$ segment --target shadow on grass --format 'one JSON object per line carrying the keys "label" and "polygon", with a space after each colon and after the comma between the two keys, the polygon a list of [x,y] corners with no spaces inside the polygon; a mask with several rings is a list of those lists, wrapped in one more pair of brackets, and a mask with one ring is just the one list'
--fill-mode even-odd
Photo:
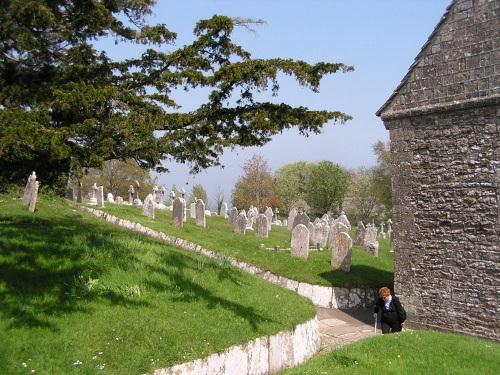
{"label": "shadow on grass", "polygon": [[[188,269],[197,272],[203,272],[203,268],[212,267],[219,271],[217,276],[219,281],[227,280],[235,284],[240,288],[244,285],[238,276],[237,271],[224,264],[220,265],[213,261],[205,263],[201,268],[196,265],[195,261],[190,261],[183,255],[175,253],[170,253],[161,259],[166,266],[171,267],[175,265],[177,272],[172,272],[167,275],[170,279],[171,283],[174,287],[165,284],[158,281],[148,281],[147,285],[159,292],[171,291],[174,288],[183,292],[172,296],[171,300],[175,302],[192,302],[201,300],[205,302],[208,309],[213,309],[217,307],[221,307],[248,322],[252,328],[254,332],[258,332],[258,324],[265,322],[274,322],[273,320],[258,313],[254,307],[247,306],[216,295],[210,290],[194,282],[193,278],[186,275],[185,273]],[[165,275],[165,269],[157,266],[148,266],[149,270],[158,274]]]}
{"label": "shadow on grass", "polygon": [[383,270],[377,268],[364,265],[351,265],[351,269],[349,273],[347,273],[339,269],[323,272],[318,275],[330,283],[334,287],[340,285],[346,285],[352,288],[368,288],[366,287],[378,288],[384,286],[392,287],[394,280],[394,273],[389,271]]}
{"label": "shadow on grass", "polygon": [[98,279],[106,269],[106,263],[102,261],[102,257],[107,257],[116,264],[115,258],[119,259],[121,263],[134,261],[125,250],[115,254],[116,248],[109,231],[101,227],[83,222],[75,215],[58,215],[50,219],[31,217],[21,214],[10,216],[0,215],[0,313],[9,328],[26,327],[41,327],[57,331],[57,327],[50,319],[54,317],[74,313],[90,313],[91,309],[88,302],[98,299],[105,299],[109,304],[132,305],[139,303],[111,290],[93,294],[91,290],[82,291],[82,280]]}

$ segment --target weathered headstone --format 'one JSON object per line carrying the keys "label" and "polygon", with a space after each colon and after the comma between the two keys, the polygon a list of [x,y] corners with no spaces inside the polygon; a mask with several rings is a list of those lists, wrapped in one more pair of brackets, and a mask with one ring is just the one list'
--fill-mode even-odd
{"label": "weathered headstone", "polygon": [[227,203],[223,201],[221,204],[219,215],[224,218],[227,218],[228,216],[228,207]]}
{"label": "weathered headstone", "polygon": [[124,202],[123,197],[119,196],[117,196],[115,202],[117,203],[115,204],[122,205]]}
{"label": "weathered headstone", "polygon": [[229,212],[228,221],[229,223],[234,225],[236,221],[238,214],[238,209],[236,207],[232,207]]}
{"label": "weathered headstone", "polygon": [[330,228],[328,221],[322,219],[318,223],[314,225],[315,229],[314,231],[315,233],[315,241],[313,245],[316,246],[319,244],[319,247],[322,249],[326,248],[327,245]]}
{"label": "weathered headstone", "polygon": [[75,200],[75,191],[73,187],[70,187],[67,189],[66,196],[67,199],[72,201]]}
{"label": "weathered headstone", "polygon": [[302,224],[307,227],[310,221],[310,219],[308,215],[304,212],[300,212],[296,214],[296,215],[293,222],[292,231],[298,224]]}
{"label": "weathered headstone", "polygon": [[303,224],[297,224],[292,231],[291,244],[291,255],[295,257],[299,257],[307,259],[309,250],[309,231],[307,227]]}
{"label": "weathered headstone", "polygon": [[339,232],[333,242],[332,250],[331,255],[331,266],[335,269],[341,268],[345,272],[350,272],[352,251],[352,240],[349,235],[345,232]]}
{"label": "weathered headstone", "polygon": [[296,208],[292,208],[289,213],[287,221],[287,226],[289,230],[292,230],[293,228],[294,220],[297,213],[298,212]]}
{"label": "weathered headstone", "polygon": [[155,217],[155,207],[156,205],[154,197],[152,194],[148,194],[144,201],[143,207],[143,215],[144,215],[152,219],[156,218]]}
{"label": "weathered headstone", "polygon": [[264,214],[260,214],[257,216],[256,223],[255,235],[258,237],[268,238],[269,227],[268,223],[268,219],[266,215]]}
{"label": "weathered headstone", "polygon": [[273,220],[274,213],[271,207],[267,207],[264,213],[266,216],[268,220],[268,227],[270,231],[271,229],[271,224]]}
{"label": "weathered headstone", "polygon": [[97,198],[97,187],[96,183],[94,183],[89,193],[89,205],[98,205]]}
{"label": "weathered headstone", "polygon": [[337,219],[333,221],[333,222],[329,227],[329,231],[327,243],[327,247],[331,250],[333,248],[335,240],[340,232],[344,232],[348,233],[349,230],[347,226],[343,223]]}
{"label": "weathered headstone", "polygon": [[28,178],[27,182],[25,186],[25,189],[23,193],[22,201],[24,205],[28,207],[31,199],[31,196],[33,192],[35,186],[36,178],[36,173],[33,171],[31,175]]}
{"label": "weathered headstone", "polygon": [[99,208],[103,208],[105,207],[104,202],[104,197],[103,186],[99,186],[96,190],[96,195],[97,205]]}
{"label": "weathered headstone", "polygon": [[78,203],[82,203],[83,201],[83,184],[80,182],[78,182],[77,191],[77,201]]}
{"label": "weathered headstone", "polygon": [[346,225],[349,230],[351,229],[351,225],[344,211],[342,211],[338,219],[341,222],[345,225]]}
{"label": "weathered headstone", "polygon": [[184,199],[180,197],[178,197],[174,199],[173,204],[173,211],[172,215],[173,225],[176,228],[182,228],[183,226],[184,220],[183,215],[184,217],[184,207],[183,203]]}
{"label": "weathered headstone", "polygon": [[377,257],[378,257],[378,254],[379,244],[377,240],[377,228],[372,224],[368,224],[365,231],[364,244],[368,251],[369,252],[373,255]]}
{"label": "weathered headstone", "polygon": [[107,201],[110,203],[115,203],[114,197],[112,193],[110,191],[107,195]]}
{"label": "weathered headstone", "polygon": [[159,190],[157,186],[158,185],[154,185],[152,191],[152,195],[155,203],[160,203],[159,198]]}
{"label": "weathered headstone", "polygon": [[245,210],[241,210],[236,219],[234,225],[234,229],[235,233],[240,234],[245,234],[247,227],[247,218]]}
{"label": "weathered headstone", "polygon": [[197,199],[195,206],[196,221],[196,225],[204,228],[206,227],[205,206],[205,205],[202,199]]}
{"label": "weathered headstone", "polygon": [[196,219],[196,203],[194,202],[190,204],[190,218],[195,219]]}
{"label": "weathered headstone", "polygon": [[130,185],[128,191],[129,194],[128,201],[129,204],[133,204],[135,190],[133,186],[134,185]]}
{"label": "weathered headstone", "polygon": [[356,227],[356,231],[355,235],[354,244],[360,246],[364,246],[364,241],[366,228],[362,221],[359,221]]}

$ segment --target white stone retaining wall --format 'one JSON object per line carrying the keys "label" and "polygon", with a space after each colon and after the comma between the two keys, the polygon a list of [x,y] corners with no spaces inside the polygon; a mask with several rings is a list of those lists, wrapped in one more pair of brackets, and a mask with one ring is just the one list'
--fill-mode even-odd
{"label": "white stone retaining wall", "polygon": [[153,375],[201,375],[212,374],[217,375],[254,374],[269,374],[279,372],[287,368],[296,366],[306,361],[320,349],[320,339],[317,317],[305,323],[298,325],[291,331],[284,331],[272,336],[260,337],[245,344],[231,347],[221,353],[217,353],[207,357],[164,369],[155,370]]}
{"label": "white stone retaining wall", "polygon": [[[376,289],[370,288],[347,288],[329,287],[310,284],[289,279],[272,273],[233,258],[227,257],[228,261],[234,266],[244,271],[262,278],[270,282],[291,290],[311,300],[315,305],[323,307],[348,309],[350,308],[371,306],[376,298]],[[88,207],[80,206],[81,209],[90,213],[107,221],[137,232],[143,233],[152,237],[163,240],[171,244],[182,248],[189,251],[199,253],[212,258],[221,257],[217,253],[183,239],[177,238],[128,220],[119,218],[103,211]]]}

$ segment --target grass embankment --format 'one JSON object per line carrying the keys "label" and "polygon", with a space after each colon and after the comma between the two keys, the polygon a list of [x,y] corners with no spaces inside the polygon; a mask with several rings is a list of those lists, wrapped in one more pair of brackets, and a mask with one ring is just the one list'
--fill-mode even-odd
{"label": "grass embankment", "polygon": [[33,370],[39,374],[95,373],[102,369],[107,373],[122,374],[141,373],[202,357],[248,341],[254,338],[288,329],[314,316],[315,312],[310,302],[294,293],[238,271],[223,262],[185,252],[145,236],[122,229],[69,207],[67,202],[57,199],[41,198],[33,215],[21,206],[21,201],[0,194],[0,374],[27,374]]}
{"label": "grass embankment", "polygon": [[361,374],[371,375],[376,374],[490,374],[500,374],[500,344],[459,335],[427,331],[415,331],[369,338],[334,351],[317,356],[303,365],[283,372],[287,375],[316,375]]}
{"label": "grass embankment", "polygon": [[[388,240],[380,239],[379,257],[370,256],[363,247],[357,246],[353,247],[351,270],[348,274],[340,270],[332,270],[330,263],[331,255],[329,251],[314,251],[309,253],[309,258],[305,260],[291,256],[289,251],[276,252],[265,248],[273,248],[278,244],[281,249],[290,248],[290,242],[291,232],[285,227],[273,226],[268,239],[258,238],[253,231],[247,231],[246,235],[239,235],[234,233],[232,225],[226,220],[220,217],[206,217],[207,228],[200,228],[195,225],[194,219],[188,218],[183,228],[178,229],[172,227],[172,212],[156,210],[154,220],[144,216],[141,208],[130,206],[107,204],[103,210],[116,216],[137,222],[168,234],[188,240],[211,250],[227,254],[241,260],[294,280],[320,285],[342,287],[378,287],[392,285],[393,281],[394,263],[393,254],[389,252],[390,248]],[[264,250],[258,245],[264,244]],[[353,231],[351,237],[355,236]]]}

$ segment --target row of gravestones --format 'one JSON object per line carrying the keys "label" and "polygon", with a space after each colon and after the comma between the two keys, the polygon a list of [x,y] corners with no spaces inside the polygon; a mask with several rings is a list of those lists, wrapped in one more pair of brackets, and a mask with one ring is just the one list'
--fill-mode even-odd
{"label": "row of gravestones", "polygon": [[325,217],[313,223],[309,222],[307,227],[305,224],[297,222],[297,216],[301,221],[306,219],[298,215],[303,215],[308,216],[304,213],[298,213],[294,220],[291,239],[291,255],[295,257],[299,257],[307,259],[310,251],[311,237],[315,237],[315,241],[319,239],[322,243],[316,242],[316,247],[328,248],[331,253],[331,266],[335,269],[342,269],[345,273],[350,271],[352,251],[352,240],[348,233],[351,226],[345,214],[341,214],[339,218],[333,220],[330,224]]}
{"label": "row of gravestones", "polygon": [[[356,231],[354,243],[355,245],[364,246],[367,250],[369,252],[375,256],[378,256],[379,244],[377,240],[378,235],[376,226],[373,224],[368,224],[365,226],[361,220],[356,227]],[[386,234],[384,231],[384,223],[381,224],[381,235],[383,239],[387,238],[392,242],[392,221],[390,218],[387,222],[388,229]]]}
{"label": "row of gravestones", "polygon": [[247,230],[254,231],[257,237],[268,238],[270,232],[273,224],[277,225],[281,225],[281,221],[277,219],[279,212],[278,210],[273,211],[271,207],[266,207],[264,213],[258,213],[258,209],[252,205],[248,210],[248,212],[243,209],[239,211],[235,206],[231,208],[227,216],[229,223],[233,225],[235,233],[245,235]]}

